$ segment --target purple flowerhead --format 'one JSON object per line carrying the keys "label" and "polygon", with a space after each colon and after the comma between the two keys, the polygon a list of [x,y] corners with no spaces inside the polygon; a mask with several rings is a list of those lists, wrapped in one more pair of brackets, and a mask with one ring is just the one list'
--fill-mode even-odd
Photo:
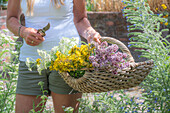
{"label": "purple flowerhead", "polygon": [[93,67],[94,67],[98,68],[99,66],[100,65],[96,62],[94,62],[92,63]]}
{"label": "purple flowerhead", "polygon": [[103,62],[99,64],[99,68],[103,69],[105,65],[104,62]]}
{"label": "purple flowerhead", "polygon": [[118,46],[116,44],[112,44],[112,45],[107,47],[106,50],[108,52],[113,53],[114,51],[114,53],[118,50]]}
{"label": "purple flowerhead", "polygon": [[90,62],[94,62],[95,60],[95,56],[89,56],[89,60]]}
{"label": "purple flowerhead", "polygon": [[122,59],[123,55],[121,52],[117,52],[116,55],[117,57],[121,57]]}
{"label": "purple flowerhead", "polygon": [[127,58],[127,54],[125,53],[123,53],[123,58]]}
{"label": "purple flowerhead", "polygon": [[6,61],[6,59],[1,60],[4,61]]}
{"label": "purple flowerhead", "polygon": [[102,48],[103,47],[107,47],[108,45],[109,44],[105,41],[101,43]]}
{"label": "purple flowerhead", "polygon": [[114,53],[115,52],[120,48],[115,44],[113,44],[112,46],[113,48]]}
{"label": "purple flowerhead", "polygon": [[115,61],[116,59],[116,62],[120,63],[118,62],[121,62],[122,59],[120,58],[122,57],[116,57]]}
{"label": "purple flowerhead", "polygon": [[129,67],[130,66],[129,62],[126,62],[124,65],[124,67]]}
{"label": "purple flowerhead", "polygon": [[103,54],[107,53],[106,52],[106,49],[102,48],[101,50],[100,48],[100,53]]}

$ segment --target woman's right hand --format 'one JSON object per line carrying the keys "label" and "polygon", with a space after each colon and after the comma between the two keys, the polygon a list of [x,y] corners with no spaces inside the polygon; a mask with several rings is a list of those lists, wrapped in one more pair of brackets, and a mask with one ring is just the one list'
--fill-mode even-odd
{"label": "woman's right hand", "polygon": [[20,35],[23,39],[24,37],[25,42],[29,45],[32,46],[36,46],[43,42],[45,39],[46,38],[42,37],[38,32],[37,34],[37,30],[33,28],[29,28],[22,26],[20,31]]}

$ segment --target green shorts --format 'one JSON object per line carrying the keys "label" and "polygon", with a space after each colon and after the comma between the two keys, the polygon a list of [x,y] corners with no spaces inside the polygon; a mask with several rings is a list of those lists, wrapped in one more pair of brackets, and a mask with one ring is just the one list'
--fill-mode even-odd
{"label": "green shorts", "polygon": [[[74,90],[67,84],[65,82],[61,77],[57,71],[43,70],[41,75],[40,76],[35,67],[32,71],[29,71],[27,66],[26,66],[25,62],[21,61],[20,60],[19,70],[19,74],[17,83],[17,87],[16,92],[17,94],[32,95],[44,95],[42,94],[49,95],[51,91],[57,94],[72,94],[79,93],[79,92]],[[42,91],[41,85],[37,84],[42,81],[43,83],[43,89]],[[45,93],[42,92],[45,91]]]}

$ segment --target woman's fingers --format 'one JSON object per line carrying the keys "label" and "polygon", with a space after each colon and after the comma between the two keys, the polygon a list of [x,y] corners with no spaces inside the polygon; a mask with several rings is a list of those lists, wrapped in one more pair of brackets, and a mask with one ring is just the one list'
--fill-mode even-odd
{"label": "woman's fingers", "polygon": [[87,40],[89,43],[93,41],[94,41],[100,44],[101,43],[100,39],[101,37],[99,33],[94,30],[89,30],[86,34]]}
{"label": "woman's fingers", "polygon": [[37,34],[37,30],[33,28],[25,28],[23,32],[23,35],[22,35],[24,38],[27,44],[31,46],[36,46],[43,42],[45,40],[44,37],[42,37],[38,32]]}
{"label": "woman's fingers", "polygon": [[36,38],[38,37],[31,36],[27,37],[32,41],[36,43],[41,43],[42,41],[38,39]]}
{"label": "woman's fingers", "polygon": [[34,33],[33,31],[32,34],[30,35],[32,35],[38,39],[39,40],[44,41],[45,40],[44,37],[43,38],[39,32],[38,34],[38,30],[34,29]]}
{"label": "woman's fingers", "polygon": [[94,36],[94,41],[98,42],[100,44],[101,43],[100,39],[101,37],[99,33],[97,31]]}
{"label": "woman's fingers", "polygon": [[41,42],[42,44],[42,41],[38,39],[35,38],[37,37],[29,36],[28,36],[25,41],[26,41],[27,44],[32,46],[36,46],[40,44]]}
{"label": "woman's fingers", "polygon": [[39,44],[34,43],[33,44],[30,40],[27,44],[31,46],[37,46]]}
{"label": "woman's fingers", "polygon": [[37,32],[39,31],[35,29],[31,29],[30,35],[35,37],[37,39],[41,41],[44,41],[45,40],[44,37],[40,36],[42,35]]}

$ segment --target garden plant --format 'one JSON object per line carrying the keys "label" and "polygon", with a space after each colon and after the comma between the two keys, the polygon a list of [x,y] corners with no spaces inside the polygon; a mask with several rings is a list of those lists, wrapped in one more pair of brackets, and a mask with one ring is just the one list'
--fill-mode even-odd
{"label": "garden plant", "polygon": [[[14,111],[15,99],[16,79],[17,80],[19,62],[18,61],[18,54],[17,49],[19,49],[19,45],[21,44],[17,44],[16,41],[17,37],[13,37],[6,35],[8,34],[6,30],[3,30],[3,32],[0,32],[0,44],[1,48],[0,53],[0,69],[1,67],[0,76],[0,111],[2,113],[6,113]],[[16,48],[15,50],[13,49]]]}
{"label": "garden plant", "polygon": [[[148,59],[152,59],[154,62],[154,67],[150,74],[146,78],[139,87],[141,90],[141,95],[137,97],[129,95],[126,90],[122,90],[106,92],[101,93],[83,94],[83,98],[79,99],[80,105],[79,112],[82,113],[144,113],[148,112],[151,113],[170,113],[170,103],[169,105],[170,97],[170,87],[169,83],[170,73],[170,43],[168,40],[170,39],[169,30],[169,25],[170,21],[168,18],[170,13],[154,13],[150,8],[146,0],[123,0],[122,2],[125,6],[122,10],[124,16],[129,24],[127,27],[129,34],[128,34],[130,42],[128,47],[135,47],[137,51],[143,52],[139,57],[144,57]],[[1,70],[0,77],[0,113],[14,113],[16,81],[18,74],[18,67],[19,63],[18,59],[19,49],[21,44],[18,42],[16,42],[17,37],[7,35],[7,31],[0,32],[0,44],[1,48],[0,53],[0,66]],[[66,113],[72,113],[73,109],[69,107],[67,108],[63,107]],[[52,109],[48,110],[45,106],[44,113],[52,113],[55,111]],[[159,4],[166,12],[166,5]],[[43,95],[42,97],[43,101],[48,98]],[[41,81],[39,84],[40,85],[44,84]],[[34,109],[30,112],[35,112]],[[34,106],[34,108],[38,106]]]}

